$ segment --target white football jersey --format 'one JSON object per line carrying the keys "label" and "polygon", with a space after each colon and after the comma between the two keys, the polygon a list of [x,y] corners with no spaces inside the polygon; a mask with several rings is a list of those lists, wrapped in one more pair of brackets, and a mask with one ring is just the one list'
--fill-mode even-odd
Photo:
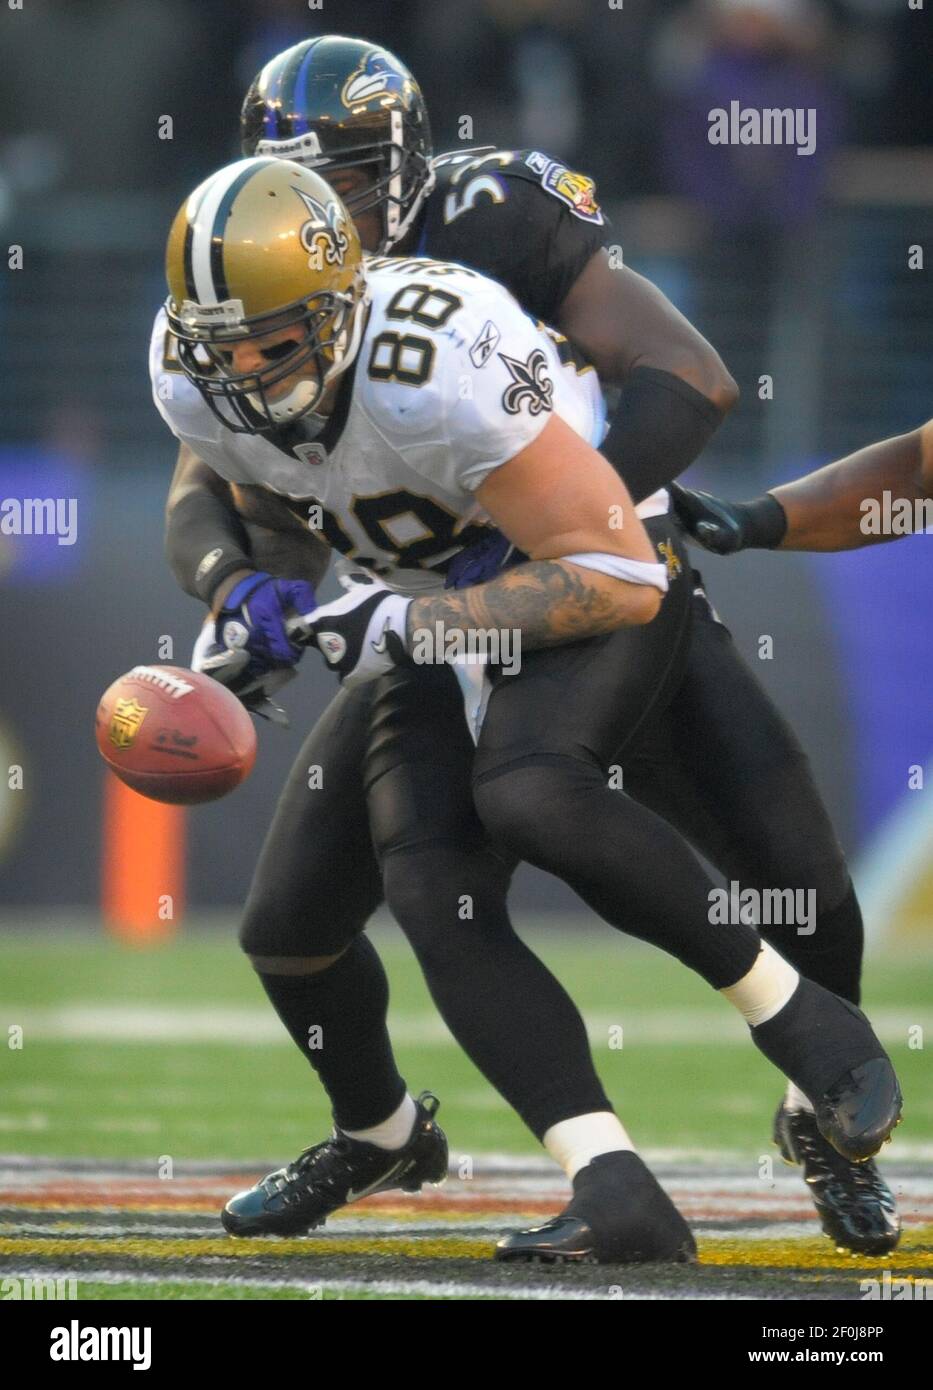
{"label": "white football jersey", "polygon": [[[501,285],[462,266],[423,259],[380,258],[368,261],[369,315],[357,357],[348,409],[318,440],[301,442],[299,426],[276,444],[270,438],[230,431],[213,413],[177,365],[163,310],[156,317],[149,354],[155,404],[175,435],[227,481],[262,486],[288,499],[293,510],[355,565],[373,569],[395,588],[412,592],[441,587],[448,562],[457,551],[481,538],[490,521],[473,496],[483,479],[537,438],[553,411],[596,448],[605,433],[605,406],[595,370],[575,363],[567,340],[531,320]],[[643,516],[667,509],[663,493],[638,508]]]}

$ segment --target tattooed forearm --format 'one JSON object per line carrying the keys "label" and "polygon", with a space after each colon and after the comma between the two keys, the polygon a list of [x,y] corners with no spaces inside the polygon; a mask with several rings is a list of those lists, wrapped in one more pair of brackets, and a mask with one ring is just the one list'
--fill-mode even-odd
{"label": "tattooed forearm", "polygon": [[637,588],[595,571],[587,570],[559,560],[529,561],[494,579],[471,588],[418,598],[411,603],[408,616],[408,639],[419,630],[433,630],[439,622],[446,631],[470,632],[479,629],[519,629],[525,649],[545,647],[607,633],[626,623],[646,621],[646,609],[656,609],[659,596],[655,590]]}

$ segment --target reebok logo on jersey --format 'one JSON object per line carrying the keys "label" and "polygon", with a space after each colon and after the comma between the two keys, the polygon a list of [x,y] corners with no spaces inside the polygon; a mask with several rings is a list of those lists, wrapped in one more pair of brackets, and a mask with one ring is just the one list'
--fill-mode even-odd
{"label": "reebok logo on jersey", "polygon": [[525,162],[527,167],[537,174],[543,176],[554,162],[550,156],[538,151],[532,151],[527,156]]}
{"label": "reebok logo on jersey", "polygon": [[480,369],[485,366],[501,338],[501,334],[492,321],[487,320],[469,351],[470,360],[476,368]]}

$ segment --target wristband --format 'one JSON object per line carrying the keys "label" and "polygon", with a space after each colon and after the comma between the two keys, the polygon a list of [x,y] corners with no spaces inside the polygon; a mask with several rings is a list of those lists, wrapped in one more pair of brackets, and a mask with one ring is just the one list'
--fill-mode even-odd
{"label": "wristband", "polygon": [[653,587],[665,594],[668,589],[667,565],[660,563],[645,562],[601,552],[587,552],[562,556],[558,559],[634,584]]}
{"label": "wristband", "polygon": [[743,530],[746,546],[754,548],[775,548],[780,544],[787,532],[788,522],[786,513],[781,503],[769,492],[762,497],[742,505]]}

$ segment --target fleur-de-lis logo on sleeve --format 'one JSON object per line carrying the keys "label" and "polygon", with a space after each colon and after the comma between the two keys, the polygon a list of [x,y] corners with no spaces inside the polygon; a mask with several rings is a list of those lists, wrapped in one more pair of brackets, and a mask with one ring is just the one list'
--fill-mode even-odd
{"label": "fleur-de-lis logo on sleeve", "polygon": [[535,348],[525,362],[501,352],[497,354],[509,371],[512,381],[503,394],[502,403],[506,412],[515,415],[525,404],[533,417],[552,409],[553,383],[546,372],[547,362],[544,352]]}

